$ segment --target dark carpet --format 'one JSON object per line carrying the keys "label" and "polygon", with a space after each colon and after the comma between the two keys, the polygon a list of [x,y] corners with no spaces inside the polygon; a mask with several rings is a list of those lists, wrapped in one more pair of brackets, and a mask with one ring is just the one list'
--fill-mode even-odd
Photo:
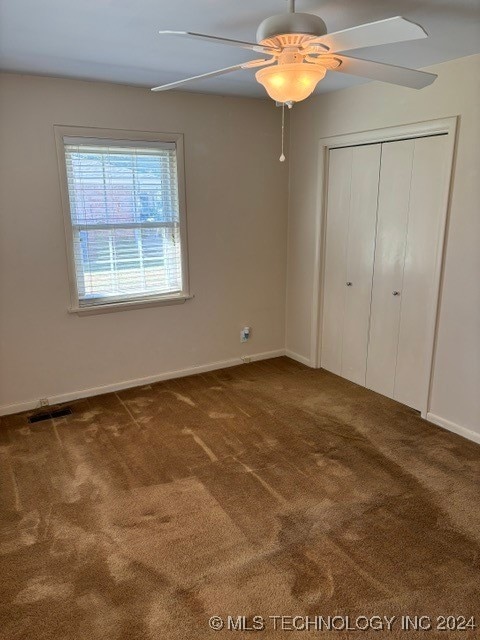
{"label": "dark carpet", "polygon": [[[319,369],[313,371],[284,357],[73,402],[71,416],[28,425],[28,413],[1,418],[0,636],[5,639],[58,640],[201,640],[211,638],[380,638],[480,638],[479,628],[471,629],[473,615],[480,626],[480,446],[423,421],[415,411]],[[430,630],[402,629],[402,616],[429,616]],[[220,615],[226,624],[222,631],[209,630],[209,617]],[[380,624],[373,616],[395,618],[390,631],[373,629]],[[253,626],[253,616],[263,616],[262,631],[237,630]],[[452,616],[447,624],[458,630],[441,630],[443,616]],[[300,616],[286,622],[269,616]],[[328,616],[338,616],[332,630]],[[301,631],[302,620],[311,626]]]}

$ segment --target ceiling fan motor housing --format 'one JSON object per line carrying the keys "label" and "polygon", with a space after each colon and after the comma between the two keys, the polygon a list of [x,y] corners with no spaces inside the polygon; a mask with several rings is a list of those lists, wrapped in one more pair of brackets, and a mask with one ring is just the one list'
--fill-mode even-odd
{"label": "ceiling fan motor housing", "polygon": [[319,17],[315,15],[303,13],[286,13],[272,16],[264,20],[258,27],[256,37],[258,43],[268,46],[277,45],[279,40],[284,40],[286,36],[290,36],[290,42],[286,43],[282,42],[282,46],[298,46],[303,40],[313,36],[321,36],[327,34],[327,28],[324,21]]}

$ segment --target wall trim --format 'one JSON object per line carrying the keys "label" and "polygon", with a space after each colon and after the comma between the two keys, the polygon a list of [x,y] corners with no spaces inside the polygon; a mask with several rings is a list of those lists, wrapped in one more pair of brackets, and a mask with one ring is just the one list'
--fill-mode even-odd
{"label": "wall trim", "polygon": [[[122,390],[146,385],[166,380],[184,377],[201,373],[245,364],[243,358],[248,357],[251,362],[285,356],[285,349],[279,349],[270,351],[219,361],[161,373],[146,377],[127,380],[107,385],[84,389],[47,397],[49,404],[54,405]],[[39,399],[8,405],[0,406],[0,416],[13,414],[39,408]]]}
{"label": "wall trim", "polygon": [[426,418],[430,422],[447,430],[457,434],[476,443],[480,444],[480,433],[475,432],[443,418],[432,413],[428,412]]}
{"label": "wall trim", "polygon": [[285,356],[298,362],[312,368],[315,368],[315,366],[312,362],[310,358],[301,355],[295,352],[294,352],[287,349],[285,351]]}
{"label": "wall trim", "polygon": [[[189,367],[149,376],[71,392],[48,397],[49,405],[54,405],[122,390],[146,385],[171,379],[180,378],[202,373],[240,365],[245,363],[241,357]],[[480,433],[475,432],[443,418],[432,413],[428,412],[426,416],[426,420],[438,426],[474,442],[480,444]],[[246,356],[253,362],[284,356],[301,363],[311,368],[316,368],[314,363],[308,358],[290,350],[279,349]],[[13,414],[38,408],[38,399],[24,402],[0,406],[0,416]]]}

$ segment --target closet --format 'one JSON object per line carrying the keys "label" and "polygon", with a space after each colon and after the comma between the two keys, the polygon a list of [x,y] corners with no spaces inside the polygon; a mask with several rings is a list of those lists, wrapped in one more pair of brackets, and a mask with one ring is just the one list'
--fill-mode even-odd
{"label": "closet", "polygon": [[419,410],[427,392],[430,351],[429,332],[434,301],[434,283],[442,221],[442,201],[447,173],[446,135],[433,136],[330,150],[327,201],[321,363],[323,368]]}

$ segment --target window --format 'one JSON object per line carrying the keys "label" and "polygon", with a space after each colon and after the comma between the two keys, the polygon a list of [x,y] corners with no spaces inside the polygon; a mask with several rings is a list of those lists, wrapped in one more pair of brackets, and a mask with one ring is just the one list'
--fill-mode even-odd
{"label": "window", "polygon": [[137,139],[138,134],[121,132],[122,137],[93,137],[66,134],[64,128],[57,128],[57,139],[63,166],[64,182],[64,206],[67,210],[66,222],[71,266],[72,296],[72,309],[76,311],[88,309],[164,301],[185,301],[188,296],[186,265],[186,255],[181,136],[161,136],[160,140],[151,134],[143,134]]}

